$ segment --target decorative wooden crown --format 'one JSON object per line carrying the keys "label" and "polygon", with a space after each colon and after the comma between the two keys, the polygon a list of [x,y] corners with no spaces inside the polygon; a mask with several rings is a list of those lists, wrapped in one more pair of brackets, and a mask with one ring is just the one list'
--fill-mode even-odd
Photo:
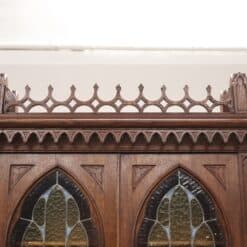
{"label": "decorative wooden crown", "polygon": [[144,86],[139,84],[139,95],[133,100],[127,100],[122,97],[121,92],[121,86],[117,84],[115,96],[111,100],[107,101],[101,99],[98,94],[99,87],[95,83],[92,97],[87,100],[80,100],[75,96],[76,87],[72,85],[70,89],[70,96],[63,101],[56,100],[53,95],[53,87],[49,85],[47,96],[42,100],[36,100],[31,97],[31,88],[28,86],[25,87],[25,95],[20,99],[18,99],[14,91],[11,91],[8,87],[8,80],[5,74],[0,74],[0,101],[1,113],[26,113],[37,112],[37,106],[41,107],[45,113],[55,113],[58,107],[63,106],[67,112],[71,113],[80,112],[80,113],[87,112],[98,113],[102,112],[103,107],[110,107],[112,112],[119,113],[126,112],[127,107],[131,106],[137,113],[152,112],[149,107],[155,107],[156,112],[167,113],[173,112],[172,110],[175,105],[178,108],[184,113],[192,113],[196,107],[201,107],[206,113],[229,112],[247,112],[247,78],[245,74],[241,73],[236,73],[231,76],[229,89],[222,94],[219,100],[215,99],[211,93],[212,89],[210,85],[206,89],[206,97],[199,101],[192,98],[189,93],[189,88],[187,84],[184,88],[184,96],[179,100],[175,101],[170,99],[167,95],[165,86],[161,86],[161,96],[155,100],[149,100],[144,95]]}

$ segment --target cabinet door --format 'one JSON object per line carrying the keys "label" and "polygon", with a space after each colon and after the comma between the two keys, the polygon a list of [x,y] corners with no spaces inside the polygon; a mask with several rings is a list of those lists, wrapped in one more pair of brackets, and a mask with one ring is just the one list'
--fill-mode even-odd
{"label": "cabinet door", "polygon": [[117,222],[116,218],[117,212],[117,205],[116,201],[118,184],[117,183],[117,173],[118,169],[117,156],[113,155],[78,155],[72,154],[68,155],[58,154],[12,154],[10,155],[0,155],[0,173],[1,177],[0,184],[0,246],[77,246],[99,247],[104,246],[117,247]]}
{"label": "cabinet door", "polygon": [[221,247],[242,246],[241,241],[241,210],[237,156],[229,154],[197,154],[193,155],[179,154],[160,154],[134,155],[121,155],[120,203],[121,207],[120,216],[120,247],[128,246],[143,247],[160,246],[164,247],[177,246],[203,246],[207,247],[212,246]]}

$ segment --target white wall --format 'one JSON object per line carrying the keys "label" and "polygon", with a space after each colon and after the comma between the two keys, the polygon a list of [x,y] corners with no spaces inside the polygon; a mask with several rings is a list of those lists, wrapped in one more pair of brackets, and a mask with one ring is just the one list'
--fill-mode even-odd
{"label": "white wall", "polygon": [[77,95],[85,99],[92,94],[92,85],[97,82],[100,87],[99,93],[105,99],[109,99],[114,95],[115,89],[115,85],[121,84],[123,91],[123,95],[129,98],[134,98],[138,92],[137,87],[141,82],[145,87],[145,96],[152,98],[160,97],[160,88],[163,83],[168,87],[167,91],[171,98],[177,99],[183,95],[183,88],[185,84],[189,84],[191,91],[191,95],[198,99],[202,99],[206,93],[205,88],[210,83],[213,87],[213,95],[218,98],[222,90],[228,88],[230,75],[235,72],[243,72],[247,73],[247,51],[207,51],[203,50],[193,51],[185,50],[169,51],[156,52],[98,51],[79,52],[65,51],[0,51],[0,72],[8,73],[9,81],[9,87],[17,91],[21,97],[24,92],[24,85],[29,84],[32,88],[32,95],[39,100],[47,94],[47,87],[50,83],[55,87],[54,95],[59,99],[63,99],[69,94],[69,87],[72,83],[78,88]]}
{"label": "white wall", "polygon": [[0,45],[44,45],[53,46],[70,45],[100,47],[98,46],[145,47],[239,47],[246,47],[247,40],[246,27],[246,10],[247,4],[245,0],[233,0],[221,1],[209,0],[205,1],[191,0],[157,0],[153,1],[147,0],[71,0],[0,0]]}

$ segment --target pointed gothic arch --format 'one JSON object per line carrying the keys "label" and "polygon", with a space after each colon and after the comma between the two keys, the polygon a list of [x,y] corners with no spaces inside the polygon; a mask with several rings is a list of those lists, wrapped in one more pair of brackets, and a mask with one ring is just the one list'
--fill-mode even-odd
{"label": "pointed gothic arch", "polygon": [[7,246],[11,247],[40,246],[53,246],[48,244],[54,244],[60,246],[72,247],[76,246],[95,247],[99,247],[103,246],[100,225],[98,221],[97,213],[90,201],[86,192],[80,188],[78,184],[67,172],[60,168],[56,167],[44,175],[32,187],[18,207],[12,221],[8,235]]}
{"label": "pointed gothic arch", "polygon": [[198,247],[202,246],[209,247],[224,247],[228,246],[230,237],[228,229],[225,229],[226,225],[221,213],[214,198],[200,181],[189,171],[183,167],[178,166],[165,177],[155,186],[144,203],[138,218],[135,236],[135,246],[140,247],[163,246],[161,247],[179,246]]}

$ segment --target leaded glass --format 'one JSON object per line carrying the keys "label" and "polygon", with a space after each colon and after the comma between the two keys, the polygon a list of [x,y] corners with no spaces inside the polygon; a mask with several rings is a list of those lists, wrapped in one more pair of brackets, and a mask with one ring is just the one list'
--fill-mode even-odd
{"label": "leaded glass", "polygon": [[216,209],[211,198],[196,181],[183,170],[179,169],[161,183],[151,196],[146,208],[144,219],[138,233],[138,240],[137,238],[138,247],[149,247],[153,246],[166,247],[225,247],[225,240],[222,227],[216,213]]}
{"label": "leaded glass", "polygon": [[168,239],[166,231],[162,226],[161,224],[157,223],[153,226],[153,227],[149,235],[149,245],[147,246],[151,247],[156,246],[160,246],[169,247],[168,243]]}
{"label": "leaded glass", "polygon": [[[91,218],[90,210],[86,198],[77,186],[61,171],[55,171],[39,183],[27,197],[23,204],[21,216],[17,222],[12,233],[9,246],[14,247],[38,246],[47,247],[61,247],[95,247],[99,246],[97,230]],[[32,197],[37,200],[34,203],[31,199]],[[47,179],[48,186],[43,182]],[[30,209],[30,203],[32,203],[32,209]],[[27,208],[32,211],[28,212]]]}

